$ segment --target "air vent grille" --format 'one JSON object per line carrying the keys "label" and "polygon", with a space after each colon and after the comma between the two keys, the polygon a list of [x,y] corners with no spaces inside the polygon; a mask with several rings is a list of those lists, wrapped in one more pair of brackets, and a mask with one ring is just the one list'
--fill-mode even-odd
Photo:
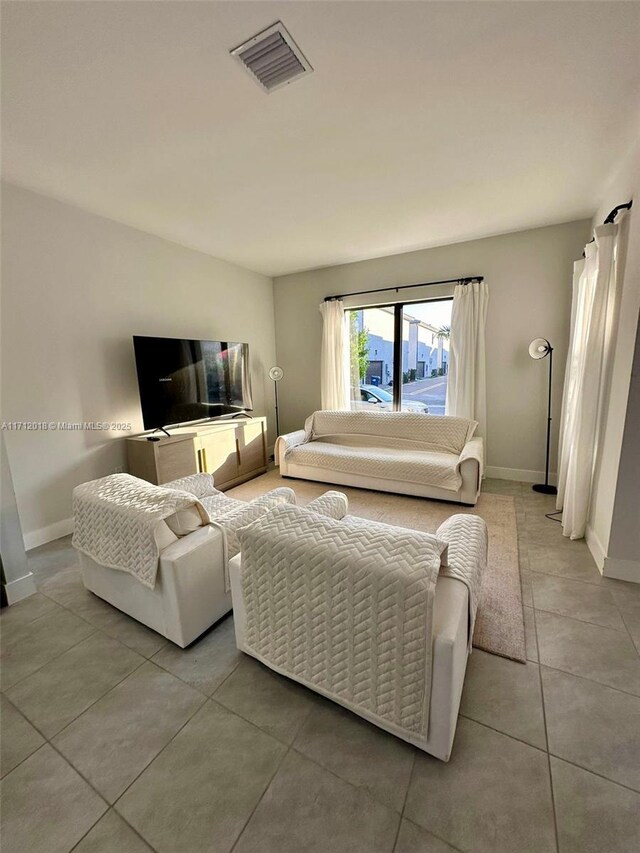
{"label": "air vent grille", "polygon": [[230,55],[234,55],[268,93],[306,74],[311,73],[313,69],[281,22],[278,22],[232,50]]}

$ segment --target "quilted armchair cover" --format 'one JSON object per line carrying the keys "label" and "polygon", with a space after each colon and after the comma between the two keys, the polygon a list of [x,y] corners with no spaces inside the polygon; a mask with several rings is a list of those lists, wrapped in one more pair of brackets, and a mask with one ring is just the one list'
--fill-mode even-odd
{"label": "quilted armchair cover", "polygon": [[364,529],[290,505],[279,507],[237,532],[242,548],[242,588],[246,611],[246,650],[282,673],[287,674],[355,710],[363,710],[395,731],[420,740],[426,736],[431,682],[431,645],[433,596],[440,563],[441,545],[431,536],[412,530]]}

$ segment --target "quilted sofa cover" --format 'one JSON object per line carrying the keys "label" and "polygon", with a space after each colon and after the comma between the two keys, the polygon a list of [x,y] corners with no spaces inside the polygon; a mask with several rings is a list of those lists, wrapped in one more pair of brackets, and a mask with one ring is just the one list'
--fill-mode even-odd
{"label": "quilted sofa cover", "polygon": [[252,522],[262,514],[283,503],[296,504],[296,496],[292,489],[285,487],[279,487],[248,502],[232,498],[214,487],[214,477],[208,473],[198,473],[163,484],[163,488],[188,492],[198,499],[208,514],[211,521],[220,526],[225,532],[229,559],[239,553],[240,547],[235,533],[238,529]]}
{"label": "quilted sofa cover", "polygon": [[194,509],[200,525],[215,524],[224,531],[228,559],[236,555],[240,549],[236,536],[237,529],[250,523],[276,506],[284,503],[295,504],[296,500],[293,490],[286,487],[277,488],[249,502],[230,498],[215,488],[211,474],[196,474],[159,486],[122,472],[76,486],[73,492],[74,527],[73,546],[100,565],[129,573],[146,587],[154,588],[162,546],[159,542],[158,527],[169,517],[180,511]]}
{"label": "quilted sofa cover", "polygon": [[247,617],[246,644],[254,653],[295,678],[364,709],[395,727],[417,735],[426,730],[431,679],[430,646],[433,594],[444,546],[433,537],[411,530],[367,530],[297,507],[283,505],[238,532],[242,548],[242,585]]}
{"label": "quilted sofa cover", "polygon": [[[239,532],[243,556],[232,560],[237,646],[277,671],[317,691],[416,746],[447,760],[453,738],[467,655],[470,651],[478,596],[487,556],[486,523],[475,515],[453,515],[432,535],[348,516],[340,520],[318,514],[308,507],[280,507]],[[442,585],[438,627],[435,622],[436,585]],[[322,512],[337,506],[333,496],[316,508]],[[434,700],[438,718],[434,730],[429,723]],[[460,580],[468,591],[463,600],[458,594]],[[465,606],[462,611],[451,604],[455,599]]]}
{"label": "quilted sofa cover", "polygon": [[426,445],[434,451],[448,452],[459,455],[467,441],[472,437],[477,427],[476,421],[456,417],[427,415],[421,413],[403,412],[331,411],[316,411],[305,421],[305,433],[308,440],[328,439],[334,436],[370,436],[381,441],[381,446],[396,446],[396,442],[408,441],[418,447]]}
{"label": "quilted sofa cover", "polygon": [[482,474],[483,456],[482,438],[473,438],[478,422],[461,418],[404,412],[381,412],[319,411],[307,418],[304,430],[280,437],[276,449],[282,475],[439,498],[475,504]]}
{"label": "quilted sofa cover", "polygon": [[204,525],[210,522],[209,515],[199,499],[190,493],[152,484],[123,472],[78,485],[73,491],[74,532],[72,541],[75,548],[90,557],[98,564],[132,574],[145,586],[154,588],[160,551],[155,533],[159,523],[176,512],[196,507]]}

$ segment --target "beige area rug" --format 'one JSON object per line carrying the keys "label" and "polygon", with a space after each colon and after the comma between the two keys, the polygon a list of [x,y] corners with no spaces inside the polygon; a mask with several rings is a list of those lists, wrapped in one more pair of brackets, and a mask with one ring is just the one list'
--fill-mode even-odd
{"label": "beige area rug", "polygon": [[512,496],[481,493],[476,507],[470,508],[438,501],[280,477],[278,470],[274,469],[265,474],[230,490],[228,494],[236,498],[249,500],[279,486],[290,486],[295,492],[299,503],[303,505],[331,488],[344,492],[348,496],[350,514],[431,533],[447,518],[456,513],[470,513],[479,515],[487,524],[489,535],[488,566],[483,580],[473,640],[474,646],[487,652],[526,663],[524,623],[519,565],[515,504]]}

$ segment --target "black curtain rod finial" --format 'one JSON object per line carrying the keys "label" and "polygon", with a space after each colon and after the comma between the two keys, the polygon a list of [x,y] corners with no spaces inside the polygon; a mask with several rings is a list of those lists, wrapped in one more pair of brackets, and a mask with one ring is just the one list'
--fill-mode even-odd
{"label": "black curtain rod finial", "polygon": [[[629,202],[616,206],[608,215],[605,219],[603,224],[615,224],[615,220],[618,213],[622,210],[630,210],[633,205],[633,200],[630,200]],[[590,240],[587,245],[595,241],[595,236]],[[586,258],[586,252],[584,250],[581,257]]]}
{"label": "black curtain rod finial", "polygon": [[621,204],[615,207],[604,220],[604,224],[614,224],[616,218],[618,213],[622,210],[630,210],[633,205],[633,200],[631,200],[627,203]]}

